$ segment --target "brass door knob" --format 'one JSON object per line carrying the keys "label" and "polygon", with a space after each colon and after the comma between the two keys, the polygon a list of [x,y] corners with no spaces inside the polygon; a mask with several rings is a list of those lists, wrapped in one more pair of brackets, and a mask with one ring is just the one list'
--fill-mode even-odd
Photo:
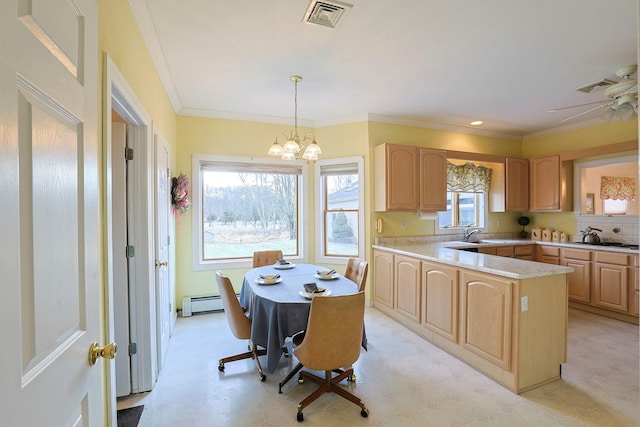
{"label": "brass door knob", "polygon": [[117,349],[116,343],[112,343],[108,344],[103,347],[99,347],[97,342],[94,342],[90,345],[88,359],[90,366],[93,366],[96,362],[98,358],[103,357],[109,359],[114,359],[116,355]]}
{"label": "brass door knob", "polygon": [[160,262],[161,261],[156,261],[156,264],[155,262],[156,267],[167,266],[168,266],[168,261],[164,261]]}

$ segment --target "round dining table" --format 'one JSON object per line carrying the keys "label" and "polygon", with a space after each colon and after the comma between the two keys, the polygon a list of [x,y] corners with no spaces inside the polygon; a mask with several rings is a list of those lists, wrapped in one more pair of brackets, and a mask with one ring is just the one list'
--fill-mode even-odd
{"label": "round dining table", "polygon": [[[245,274],[240,296],[240,304],[247,309],[252,323],[251,339],[253,343],[266,349],[266,368],[270,373],[274,372],[282,355],[286,338],[306,329],[309,314],[311,299],[301,294],[306,283],[316,283],[318,287],[326,289],[324,296],[335,296],[352,294],[358,292],[358,287],[354,282],[338,273],[333,274],[329,280],[319,278],[316,272],[326,270],[326,268],[310,264],[296,264],[289,268],[285,269],[272,266],[265,266],[252,269]],[[278,283],[270,284],[262,284],[261,276],[279,274]],[[363,331],[363,346],[366,350],[366,336]]]}

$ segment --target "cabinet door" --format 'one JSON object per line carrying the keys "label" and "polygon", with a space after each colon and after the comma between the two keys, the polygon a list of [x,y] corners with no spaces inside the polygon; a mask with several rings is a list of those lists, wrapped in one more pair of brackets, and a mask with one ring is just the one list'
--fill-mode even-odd
{"label": "cabinet door", "polygon": [[374,304],[382,304],[390,308],[393,308],[394,302],[394,294],[393,281],[394,277],[393,272],[393,254],[384,251],[374,250],[373,255],[373,290]]}
{"label": "cabinet door", "polygon": [[399,255],[395,255],[394,271],[395,297],[396,304],[395,309],[397,312],[419,323],[421,321],[420,317],[421,301],[421,262],[417,259]]}
{"label": "cabinet door", "polygon": [[512,298],[512,292],[513,283],[474,273],[464,270],[461,277],[462,283],[462,302],[461,306],[462,314],[461,335],[462,345],[467,349],[506,370],[510,370],[511,352]]}
{"label": "cabinet door", "polygon": [[568,288],[568,299],[581,302],[591,302],[591,297],[590,293],[591,287],[591,269],[592,263],[585,261],[569,259],[565,259],[561,264],[573,268],[573,272],[567,274]]}
{"label": "cabinet door", "polygon": [[422,262],[423,292],[423,326],[436,333],[454,342],[458,342],[458,273],[457,269],[446,267],[440,264]]}
{"label": "cabinet door", "polygon": [[384,199],[383,205],[383,209],[381,209],[376,201],[376,210],[408,210],[416,211],[418,206],[418,166],[417,147],[389,144],[383,144],[384,155],[376,155],[376,161],[383,163],[383,171],[376,165],[376,174],[382,174],[384,177],[384,184],[382,188],[378,185],[376,187],[376,199]]}
{"label": "cabinet door", "polygon": [[628,267],[626,266],[596,262],[593,301],[594,305],[602,307],[626,312],[628,309]]}
{"label": "cabinet door", "polygon": [[419,209],[426,211],[442,211],[447,209],[447,160],[446,151],[420,148],[419,153]]}
{"label": "cabinet door", "polygon": [[560,157],[557,155],[540,158],[531,159],[530,166],[530,205],[532,211],[543,211],[547,210],[554,211],[560,210]]}
{"label": "cabinet door", "polygon": [[512,246],[500,246],[496,248],[496,255],[498,256],[505,257],[509,257],[513,258],[514,256],[514,247]]}
{"label": "cabinet door", "polygon": [[506,211],[511,212],[521,212],[529,210],[529,163],[527,159],[505,158],[505,175]]}

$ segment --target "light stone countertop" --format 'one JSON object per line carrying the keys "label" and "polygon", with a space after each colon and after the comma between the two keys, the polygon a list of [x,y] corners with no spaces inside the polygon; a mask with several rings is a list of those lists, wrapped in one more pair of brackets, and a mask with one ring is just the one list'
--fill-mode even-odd
{"label": "light stone countertop", "polygon": [[571,273],[573,269],[569,267],[555,265],[504,257],[489,255],[461,250],[457,249],[476,247],[480,245],[453,241],[423,244],[397,245],[391,246],[373,245],[373,248],[416,258],[483,272],[490,274],[516,279],[523,279]]}

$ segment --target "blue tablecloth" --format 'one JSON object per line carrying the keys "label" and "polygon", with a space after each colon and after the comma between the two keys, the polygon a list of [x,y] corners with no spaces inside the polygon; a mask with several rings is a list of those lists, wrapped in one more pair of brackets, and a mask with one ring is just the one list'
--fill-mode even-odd
{"label": "blue tablecloth", "polygon": [[[267,361],[266,368],[270,373],[274,372],[280,359],[286,338],[306,329],[311,301],[299,294],[305,283],[315,282],[319,287],[323,287],[331,291],[331,296],[352,294],[358,291],[357,286],[354,282],[338,274],[336,279],[330,280],[321,280],[314,277],[315,272],[326,268],[308,264],[298,264],[293,268],[286,270],[280,270],[270,266],[255,268],[246,273],[241,290],[240,299],[242,306],[247,308],[252,322],[252,341],[267,350]],[[271,285],[260,285],[255,281],[259,276],[266,274],[281,274],[282,282]],[[363,330],[363,346],[366,350],[366,336]]]}

